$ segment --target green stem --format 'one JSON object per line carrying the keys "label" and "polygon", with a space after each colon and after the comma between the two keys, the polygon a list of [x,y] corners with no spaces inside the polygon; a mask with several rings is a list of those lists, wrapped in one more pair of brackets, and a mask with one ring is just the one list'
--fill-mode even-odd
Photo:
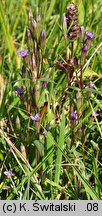
{"label": "green stem", "polygon": [[[75,142],[74,137],[74,125],[72,125],[72,119],[70,122],[72,126],[71,135],[71,142],[70,151]],[[71,46],[72,46],[71,49],[71,56],[73,62],[74,56],[74,41],[72,41]],[[70,67],[69,72],[69,76],[68,87],[72,86],[71,85],[71,76],[72,78],[71,74],[72,72]],[[69,118],[71,118],[72,105],[71,96],[70,94],[70,109],[69,107],[70,111],[69,109],[69,116],[70,114]]]}
{"label": "green stem", "polygon": [[73,60],[74,56],[74,41],[72,41],[71,46],[72,44],[71,51],[71,57]]}
{"label": "green stem", "polygon": [[[82,93],[81,101],[82,113],[82,117],[84,120],[85,116],[85,112],[83,98],[84,100],[83,93],[83,80],[82,76],[83,72],[83,67],[81,64],[81,69],[80,82],[82,92],[81,95]],[[82,123],[82,139],[81,137],[82,143],[83,157],[83,162],[85,166],[85,125],[86,124]]]}

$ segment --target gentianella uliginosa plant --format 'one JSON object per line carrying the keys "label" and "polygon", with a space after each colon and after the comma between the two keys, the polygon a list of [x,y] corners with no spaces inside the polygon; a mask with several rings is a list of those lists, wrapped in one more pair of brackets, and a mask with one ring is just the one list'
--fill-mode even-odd
{"label": "gentianella uliginosa plant", "polygon": [[[18,197],[19,188],[26,185],[28,181],[26,194],[29,186],[34,195],[30,194],[33,199],[58,199],[78,199],[82,192],[84,184],[85,190],[89,189],[90,197],[93,198],[97,198],[97,195],[93,189],[91,190],[90,185],[85,175],[86,157],[86,141],[88,125],[88,116],[92,124],[99,115],[92,107],[92,103],[95,91],[95,85],[90,75],[90,79],[85,78],[84,74],[86,66],[88,53],[91,49],[94,37],[94,33],[86,30],[84,26],[80,26],[78,20],[78,10],[74,3],[70,3],[67,8],[65,13],[62,18],[62,29],[64,42],[66,51],[62,62],[58,58],[54,61],[47,59],[46,50],[47,35],[46,30],[42,28],[42,20],[39,10],[34,19],[31,7],[28,12],[28,25],[26,31],[26,42],[27,48],[23,50],[19,50],[18,54],[21,59],[22,64],[20,70],[21,80],[17,83],[15,96],[19,104],[17,118],[13,120],[17,123],[15,126],[17,134],[10,140],[2,133],[3,136],[10,146],[11,151],[19,164],[22,171],[25,175],[22,185],[16,188],[14,194]],[[51,83],[51,73],[53,69],[57,72],[58,71],[65,79],[65,85],[63,89],[63,86],[60,93],[56,98],[56,103],[52,98],[49,92],[49,83]],[[13,178],[16,174],[16,170],[13,170],[13,167],[8,167],[10,168],[3,173],[8,178]],[[18,148],[12,143],[15,142],[15,136],[18,140],[17,142]],[[99,153],[97,149],[97,161]],[[15,153],[19,155],[19,161]],[[76,51],[78,45],[78,56]],[[56,85],[56,80],[52,82]],[[10,198],[15,197],[12,194]],[[18,182],[17,178],[15,184]],[[19,171],[20,176],[22,175]],[[22,188],[22,193],[24,192]]]}
{"label": "gentianella uliginosa plant", "polygon": [[[32,130],[33,134],[35,130],[35,133],[34,140],[36,148],[34,153],[35,155],[35,160],[34,164],[38,164],[40,160],[40,156],[43,155],[43,146],[42,148],[40,147],[42,150],[42,152],[40,152],[39,147],[40,135],[41,134],[45,135],[48,129],[50,129],[48,125],[40,127],[40,123],[42,123],[42,121],[43,117],[46,112],[47,107],[48,103],[46,98],[45,101],[44,105],[42,100],[41,99],[42,93],[42,89],[45,89],[47,85],[47,81],[41,81],[41,80],[43,73],[44,54],[45,50],[46,38],[46,33],[45,29],[43,29],[42,30],[40,13],[37,14],[36,19],[33,18],[33,14],[31,9],[30,7],[28,14],[28,27],[26,30],[26,39],[28,48],[24,50],[20,50],[18,51],[19,55],[23,58],[22,73],[22,77],[25,81],[23,82],[23,86],[22,86],[16,90],[16,91],[20,97],[21,101],[24,105],[24,108],[28,116],[29,121],[28,124],[28,128],[30,128],[33,122],[35,122],[35,128],[33,132]],[[23,144],[23,149],[25,149],[25,153],[28,145],[28,150],[29,148],[30,143],[32,143],[32,133],[30,133],[30,129],[28,129],[27,133],[26,140],[27,145],[25,146]],[[30,157],[31,152],[29,152],[27,157]],[[25,136],[23,132],[21,136]],[[29,81],[27,81],[27,78],[29,78]]]}

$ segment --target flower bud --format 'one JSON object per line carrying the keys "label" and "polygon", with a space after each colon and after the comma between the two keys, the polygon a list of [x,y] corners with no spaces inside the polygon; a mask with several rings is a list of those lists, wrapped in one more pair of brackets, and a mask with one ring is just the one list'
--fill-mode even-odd
{"label": "flower bud", "polygon": [[22,86],[21,88],[17,88],[16,92],[19,94],[22,94],[24,91],[24,87]]}
{"label": "flower bud", "polygon": [[82,48],[82,56],[83,62],[85,59],[87,54],[88,48],[86,45]]}
{"label": "flower bud", "polygon": [[85,45],[82,50],[83,53],[86,54],[88,49],[87,45],[86,47]]}
{"label": "flower bud", "polygon": [[37,37],[37,24],[35,20],[32,20],[30,23],[30,28],[33,38],[36,39]]}
{"label": "flower bud", "polygon": [[41,21],[41,18],[40,13],[39,11],[36,17],[36,21],[37,23]]}
{"label": "flower bud", "polygon": [[76,113],[74,112],[72,113],[71,114],[71,120],[75,120],[76,118]]}
{"label": "flower bud", "polygon": [[66,16],[63,15],[62,20],[63,29],[65,40],[67,37],[67,25]]}
{"label": "flower bud", "polygon": [[26,30],[27,40],[30,52],[32,55],[34,48],[34,44],[32,38],[31,31],[28,29]]}
{"label": "flower bud", "polygon": [[28,17],[29,23],[32,19],[33,21],[33,15],[31,7],[30,6],[28,13]]}
{"label": "flower bud", "polygon": [[77,116],[75,112],[73,112],[73,114],[72,112],[70,116],[71,120],[71,124],[73,127],[76,123],[76,118]]}
{"label": "flower bud", "polygon": [[[94,83],[89,83],[88,86],[90,89],[93,89],[94,87]],[[88,92],[89,96],[91,96],[92,92],[91,90]]]}
{"label": "flower bud", "polygon": [[37,38],[37,40],[38,42],[40,37],[41,31],[41,22],[40,24],[41,18],[39,11],[36,17],[36,32],[37,36],[36,34]]}
{"label": "flower bud", "polygon": [[40,42],[41,48],[44,48],[46,43],[46,31],[43,29],[41,33],[41,37]]}
{"label": "flower bud", "polygon": [[42,87],[45,88],[47,87],[47,82],[45,80],[42,84]]}
{"label": "flower bud", "polygon": [[82,98],[82,94],[79,92],[77,92],[76,95],[77,102],[77,106],[78,110],[81,110],[82,102],[81,104],[82,100],[81,102]]}
{"label": "flower bud", "polygon": [[84,26],[80,26],[80,38],[81,42],[82,42],[84,38],[85,32]]}

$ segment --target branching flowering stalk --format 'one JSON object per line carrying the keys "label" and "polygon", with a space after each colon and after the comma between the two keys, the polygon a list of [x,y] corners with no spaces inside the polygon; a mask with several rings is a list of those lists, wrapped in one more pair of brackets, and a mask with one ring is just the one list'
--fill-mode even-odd
{"label": "branching flowering stalk", "polygon": [[[69,116],[71,128],[71,144],[70,149],[75,143],[75,136],[74,129],[77,124],[83,119],[85,118],[85,109],[84,102],[85,104],[83,90],[84,89],[83,76],[83,69],[87,56],[88,51],[91,45],[93,37],[94,37],[94,33],[86,31],[83,25],[79,27],[78,20],[78,12],[77,7],[73,4],[75,3],[70,3],[67,8],[65,15],[62,20],[65,43],[66,46],[67,42],[68,39],[71,46],[71,52],[70,56],[66,55],[66,60],[62,62],[60,62],[57,60],[56,64],[59,68],[62,71],[66,74],[68,82],[68,89],[70,92],[70,87],[73,86],[73,83],[76,83],[79,90],[77,94],[76,92],[77,110],[73,102],[73,96],[74,92],[72,90],[72,94],[70,94],[69,99],[70,100],[69,105]],[[78,135],[80,131],[81,134],[82,140],[83,157],[83,161],[85,165],[85,123],[82,123],[82,127],[77,130]],[[81,47],[81,55],[80,60],[78,60],[74,53],[74,41],[78,39],[76,38],[79,38]],[[93,89],[94,85],[90,83],[88,87]],[[77,71],[79,67],[80,69],[80,75],[77,74]],[[66,54],[67,52],[67,46],[66,48]],[[77,113],[77,117],[76,119],[76,115]],[[68,94],[66,97],[67,98]],[[75,118],[74,120],[72,119]]]}
{"label": "branching flowering stalk", "polygon": [[[84,89],[83,82],[83,67],[85,63],[86,58],[88,50],[91,45],[93,37],[94,37],[94,33],[90,32],[86,32],[86,38],[85,42],[83,39],[83,44],[84,44],[82,48],[81,62],[80,69],[81,72],[80,77],[80,84],[81,88],[82,100],[81,107],[82,105],[82,117],[84,120],[85,116],[85,109],[84,105],[85,101],[84,102],[83,87]],[[83,161],[85,165],[85,123],[82,123],[82,140],[83,156]],[[90,86],[89,87],[90,89]]]}
{"label": "branching flowering stalk", "polygon": [[[17,93],[20,97],[25,106],[25,108],[31,120],[35,122],[36,132],[36,139],[39,140],[40,132],[40,126],[39,122],[41,118],[40,115],[41,110],[40,103],[41,89],[47,87],[47,83],[43,82],[42,86],[40,85],[40,81],[39,81],[42,75],[43,60],[45,51],[46,39],[46,32],[44,28],[43,30],[41,24],[42,26],[41,20],[40,13],[37,14],[36,19],[34,19],[33,14],[31,8],[30,8],[28,12],[28,27],[26,30],[26,35],[27,49],[18,51],[19,56],[22,57],[23,61],[22,70],[22,74],[23,78],[27,81],[24,82],[24,86],[22,86],[16,90]],[[26,143],[30,143],[30,134],[29,136],[30,120],[28,123],[28,131],[26,140],[28,142]],[[28,82],[26,79],[27,77],[27,80],[29,76],[30,78]]]}
{"label": "branching flowering stalk", "polygon": [[[71,45],[71,55],[68,61],[68,87],[72,86],[71,85],[71,81],[73,76],[75,64],[74,57],[74,42],[78,37],[79,32],[78,17],[77,13],[78,13],[77,7],[72,3],[68,5],[66,13],[66,19],[68,32],[67,35],[70,41]],[[74,140],[74,127],[73,123],[72,118],[73,117],[75,113],[71,113],[72,107],[72,100],[70,96],[70,106],[69,111],[71,119],[72,130],[71,141],[71,147],[73,146],[75,141]],[[75,119],[74,120],[75,122]]]}
{"label": "branching flowering stalk", "polygon": [[[39,100],[40,102],[40,84],[39,79],[41,78],[41,74],[43,63],[43,57],[45,49],[46,39],[46,31],[43,29],[41,29],[41,20],[40,13],[37,14],[36,19],[36,21],[33,17],[33,15],[31,10],[30,8],[28,17],[29,19],[29,29],[27,29],[27,38],[29,49],[31,54],[30,63],[30,69],[32,76],[31,85],[33,89],[33,93],[34,95],[33,100],[35,101],[36,111],[36,115],[31,119],[35,121],[36,129],[36,137],[39,141],[40,130],[38,118],[40,121],[40,117],[38,113],[39,113],[40,109]],[[39,152],[37,158],[38,162],[40,157],[39,154]]]}

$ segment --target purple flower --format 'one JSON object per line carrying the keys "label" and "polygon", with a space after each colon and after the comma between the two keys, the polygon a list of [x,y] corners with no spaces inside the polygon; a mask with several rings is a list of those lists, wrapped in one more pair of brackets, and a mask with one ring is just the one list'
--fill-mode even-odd
{"label": "purple flower", "polygon": [[8,177],[6,178],[10,178],[16,174],[13,172],[13,169],[9,169],[9,171],[4,171],[4,174]]}
{"label": "purple flower", "polygon": [[25,57],[29,55],[28,50],[29,49],[24,49],[26,50],[19,50],[18,52],[19,56],[24,58]]}
{"label": "purple flower", "polygon": [[89,83],[88,87],[90,88],[94,88],[94,83]]}
{"label": "purple flower", "polygon": [[87,53],[88,47],[85,45],[82,50],[83,53]]}
{"label": "purple flower", "polygon": [[36,122],[39,122],[41,118],[38,113],[34,116],[30,116],[31,119]]}
{"label": "purple flower", "polygon": [[43,38],[46,38],[46,33],[45,29],[43,29],[41,35]]}
{"label": "purple flower", "polygon": [[17,94],[19,95],[24,93],[24,87],[22,85],[21,88],[17,88],[16,91]]}
{"label": "purple flower", "polygon": [[45,80],[42,84],[42,87],[45,88],[47,87],[47,82]]}
{"label": "purple flower", "polygon": [[43,131],[43,135],[46,135],[48,131],[46,129]]}
{"label": "purple flower", "polygon": [[94,36],[94,33],[92,32],[86,32],[86,36],[88,40],[92,40]]}
{"label": "purple flower", "polygon": [[99,115],[95,110],[92,114],[92,117],[96,117],[94,116],[98,117]]}
{"label": "purple flower", "polygon": [[72,113],[71,114],[71,119],[74,120],[76,119],[76,113],[74,112]]}

